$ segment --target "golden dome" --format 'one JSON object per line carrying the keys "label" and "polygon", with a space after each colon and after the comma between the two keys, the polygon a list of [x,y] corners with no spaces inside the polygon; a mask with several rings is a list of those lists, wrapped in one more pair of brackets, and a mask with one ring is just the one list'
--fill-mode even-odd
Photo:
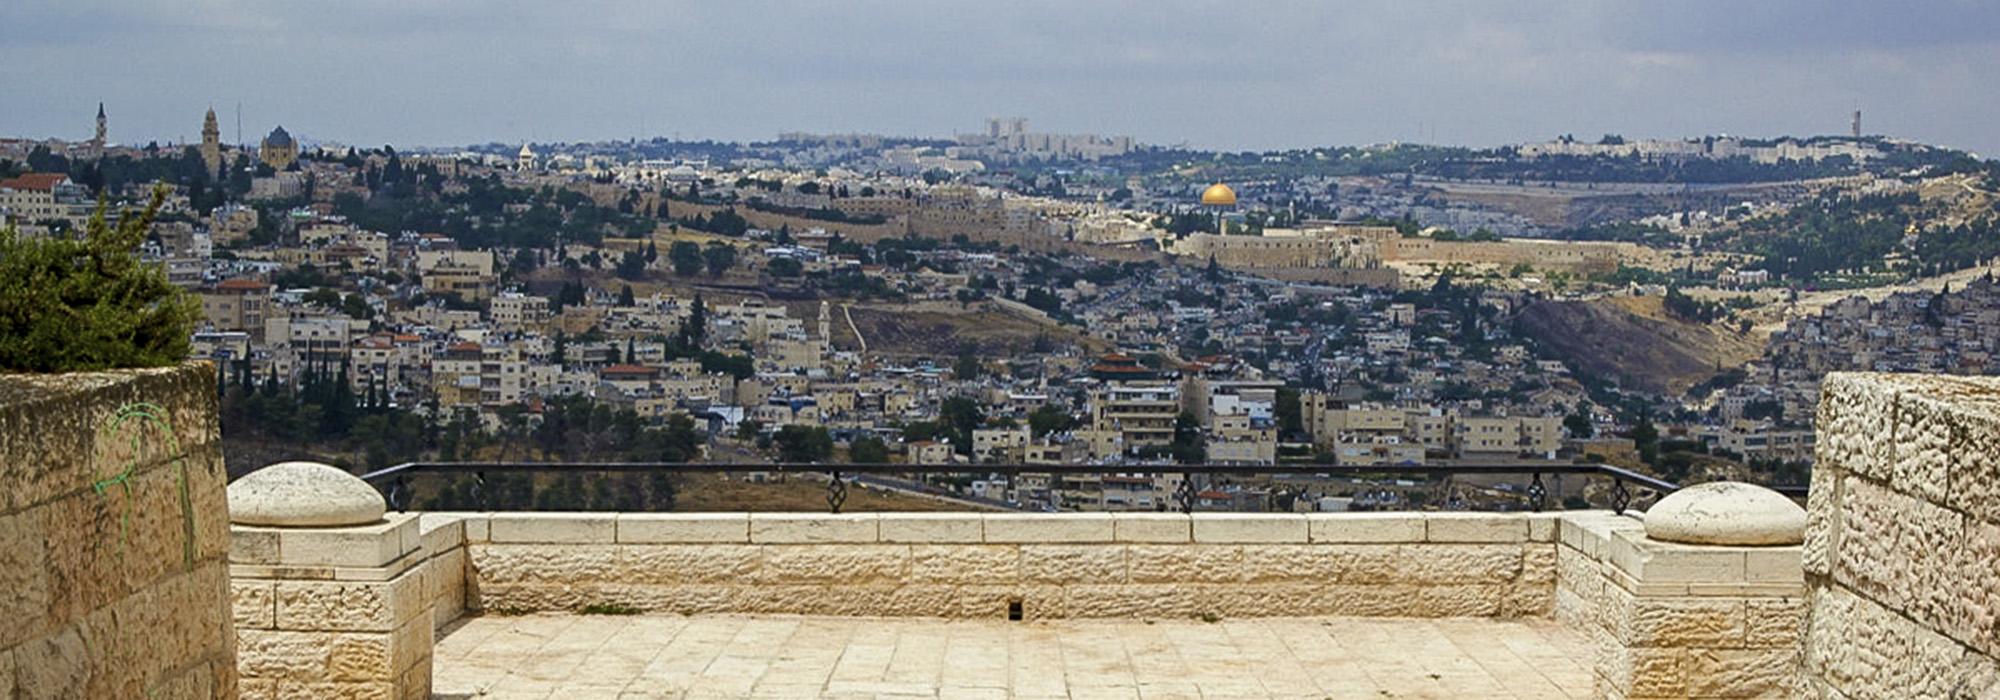
{"label": "golden dome", "polygon": [[1219,182],[1210,186],[1203,191],[1200,198],[1201,204],[1209,206],[1233,206],[1237,204],[1237,195],[1228,185]]}

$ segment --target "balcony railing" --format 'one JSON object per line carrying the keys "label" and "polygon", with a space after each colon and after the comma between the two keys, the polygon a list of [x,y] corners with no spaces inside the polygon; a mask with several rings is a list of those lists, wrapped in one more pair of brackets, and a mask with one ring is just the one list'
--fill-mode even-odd
{"label": "balcony railing", "polygon": [[[839,513],[846,500],[849,480],[891,475],[986,474],[1013,477],[1023,474],[1078,475],[1125,474],[1179,474],[1179,484],[1171,498],[1173,508],[1181,512],[1194,512],[1198,500],[1197,477],[1212,485],[1220,480],[1286,475],[1362,478],[1420,476],[1428,478],[1477,477],[1526,477],[1521,491],[1531,509],[1539,513],[1549,508],[1549,492],[1543,476],[1574,475],[1611,480],[1608,506],[1621,515],[1638,498],[1662,496],[1680,489],[1678,484],[1616,466],[1594,463],[1539,463],[1372,466],[1313,464],[1242,465],[1232,464],[1133,465],[943,464],[724,463],[495,461],[491,462],[410,462],[363,474],[362,478],[380,489],[393,509],[407,510],[412,496],[410,478],[421,475],[470,475],[473,504],[481,510],[505,509],[491,500],[486,484],[488,474],[519,474],[542,475],[582,472],[635,473],[701,473],[750,472],[827,475],[826,502],[830,512]],[[933,492],[981,506],[1016,509],[1019,505],[994,499]],[[1793,497],[1804,497],[1806,486],[1772,487]]]}

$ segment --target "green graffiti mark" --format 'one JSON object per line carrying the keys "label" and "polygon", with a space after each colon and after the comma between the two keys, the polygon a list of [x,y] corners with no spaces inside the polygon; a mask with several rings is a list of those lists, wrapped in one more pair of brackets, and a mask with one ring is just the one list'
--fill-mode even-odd
{"label": "green graffiti mark", "polygon": [[189,488],[186,455],[178,442],[165,409],[153,403],[140,402],[123,405],[100,425],[100,434],[117,436],[128,422],[136,421],[137,430],[130,431],[131,455],[122,471],[94,483],[93,490],[101,495],[114,486],[123,488],[126,497],[121,519],[121,526],[117,552],[121,560],[130,535],[133,496],[131,480],[137,473],[141,456],[141,439],[147,426],[157,428],[164,437],[178,471],[178,487],[184,527],[184,568],[192,570],[195,558],[195,527]]}

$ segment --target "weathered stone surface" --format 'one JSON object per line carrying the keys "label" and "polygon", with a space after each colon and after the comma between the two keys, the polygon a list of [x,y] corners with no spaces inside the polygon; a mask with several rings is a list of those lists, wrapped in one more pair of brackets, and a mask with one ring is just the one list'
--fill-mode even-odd
{"label": "weathered stone surface", "polygon": [[1886,489],[1860,478],[1850,477],[1843,483],[1843,499],[1840,503],[1841,532],[1834,560],[1834,579],[1854,590],[1892,607],[1902,608],[1910,591],[1911,565],[1899,543],[1906,518],[1917,510],[1915,499]]}
{"label": "weathered stone surface", "polygon": [[87,688],[91,679],[93,660],[78,629],[73,627],[51,637],[23,644],[13,650],[16,667],[16,697],[23,699],[50,700],[88,697]]}
{"label": "weathered stone surface", "polygon": [[[1244,576],[1243,547],[1229,545],[1134,545],[1127,548],[1127,558],[1130,580],[1134,583],[1196,583],[1229,582],[1240,580]],[[1299,581],[1310,581],[1304,577],[1293,577]]]}
{"label": "weathered stone surface", "polygon": [[1793,649],[1696,649],[1689,652],[1686,658],[1687,693],[1692,697],[1710,698],[1790,697],[1797,674],[1797,652]]}
{"label": "weathered stone surface", "polygon": [[1115,541],[1135,543],[1186,543],[1192,541],[1192,524],[1190,515],[1174,513],[1130,513],[1120,512],[1112,514]]}
{"label": "weathered stone surface", "polygon": [[1623,597],[1623,608],[1612,612],[1613,628],[1622,643],[1631,646],[1690,648],[1699,647],[1739,647],[1745,635],[1746,618],[1744,602],[1734,599]]}
{"label": "weathered stone surface", "polygon": [[610,545],[553,545],[492,544],[470,546],[468,550],[470,565],[481,583],[505,584],[510,583],[548,583],[567,582],[582,583],[611,580],[617,570],[618,548]]}
{"label": "weathered stone surface", "polygon": [[1811,608],[1807,641],[1803,646],[1807,672],[1851,698],[1948,697],[1951,673],[1961,662],[1962,648],[1940,635],[1922,628],[1873,602],[1835,588],[1816,589],[1810,601]]}
{"label": "weathered stone surface", "polygon": [[[718,545],[635,545],[600,551],[613,559],[604,577],[598,580],[638,584],[661,584],[740,581],[756,572],[763,548],[749,545]],[[556,576],[524,580],[560,580]]]}
{"label": "weathered stone surface", "polygon": [[856,545],[773,546],[764,548],[763,559],[756,574],[759,581],[770,583],[837,583],[843,585],[887,583],[903,580],[908,570],[911,547],[902,545]]}
{"label": "weathered stone surface", "polygon": [[871,543],[879,540],[879,517],[874,513],[829,515],[821,514],[753,513],[750,517],[750,538],[754,544]]}
{"label": "weathered stone surface", "polygon": [[1801,565],[1804,573],[1821,576],[1830,575],[1832,571],[1831,553],[1840,527],[1839,488],[1843,480],[1840,472],[1825,461],[1814,464],[1811,472],[1807,502],[1807,524],[1802,539]]}
{"label": "weathered stone surface", "polygon": [[1021,565],[1024,580],[1031,582],[1064,583],[1122,583],[1128,580],[1124,548],[1118,547],[1075,545],[1022,545],[1021,550]]}
{"label": "weathered stone surface", "polygon": [[232,582],[233,617],[236,627],[247,629],[274,629],[276,622],[276,597],[274,581],[241,579]]}
{"label": "weathered stone surface", "polygon": [[419,614],[424,608],[424,593],[422,577],[418,572],[408,572],[388,582],[277,581],[276,585],[277,605],[277,624],[280,629],[303,631],[354,631],[385,632],[392,631]]}
{"label": "weathered stone surface", "polygon": [[267,466],[244,476],[227,486],[231,522],[247,525],[314,527],[362,525],[379,521],[386,511],[386,505],[380,493],[357,477],[331,465],[309,462],[286,462]]}
{"label": "weathered stone surface", "polygon": [[913,545],[910,549],[911,556],[910,581],[917,583],[960,584],[1004,584],[1020,581],[1020,553],[1017,547],[1009,545]]}
{"label": "weathered stone surface", "polygon": [[988,514],[984,516],[985,539],[990,543],[1106,543],[1115,541],[1113,515],[1108,513],[1064,513],[1060,514]]}
{"label": "weathered stone surface", "polygon": [[1466,543],[1526,542],[1528,535],[1527,519],[1522,514],[1491,513],[1441,512],[1424,514],[1426,526],[1426,539],[1431,542]]}
{"label": "weathered stone surface", "polygon": [[1685,488],[1668,495],[1647,511],[1644,519],[1646,536],[1656,540],[1692,544],[1732,545],[1794,545],[1802,543],[1806,520],[1805,510],[1786,497],[1762,486],[1736,482],[1709,482]]}
{"label": "weathered stone surface", "polygon": [[900,543],[978,543],[983,541],[983,517],[975,513],[884,513],[879,516],[879,538],[881,542]]}
{"label": "weathered stone surface", "polygon": [[0,516],[0,592],[0,619],[9,623],[0,627],[0,650],[4,650],[41,633],[52,622],[47,619],[55,597],[50,582],[51,568],[46,560],[43,517],[36,510]]}
{"label": "weathered stone surface", "polygon": [[1192,515],[1193,541],[1204,543],[1304,543],[1308,541],[1308,523],[1302,514],[1197,513]]}
{"label": "weathered stone surface", "polygon": [[495,513],[490,517],[489,534],[491,542],[532,544],[547,543],[576,544],[609,544],[616,541],[617,521],[614,513],[574,513],[516,512],[512,513]]}
{"label": "weathered stone surface", "polygon": [[680,543],[749,543],[749,515],[744,513],[621,513],[616,516],[616,541],[620,543],[653,544]]}
{"label": "weathered stone surface", "polygon": [[1777,599],[1754,599],[1745,601],[1745,646],[1755,648],[1796,648],[1802,638],[1804,621],[1807,609],[1804,598],[1781,598]]}
{"label": "weathered stone surface", "polygon": [[1384,512],[1357,512],[1353,513],[1319,513],[1307,514],[1310,541],[1314,543],[1411,543],[1424,541],[1426,534],[1425,515],[1418,513]]}

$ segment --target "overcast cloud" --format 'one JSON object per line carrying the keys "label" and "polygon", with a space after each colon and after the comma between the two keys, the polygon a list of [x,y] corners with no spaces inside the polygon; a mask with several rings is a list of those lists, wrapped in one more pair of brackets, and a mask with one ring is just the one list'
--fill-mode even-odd
{"label": "overcast cloud", "polygon": [[0,0],[0,135],[87,137],[97,101],[106,102],[116,142],[198,139],[201,113],[214,104],[230,139],[239,102],[246,139],[280,124],[303,136],[363,145],[598,140],[649,135],[760,141],[787,130],[938,136],[978,129],[987,115],[1025,115],[1037,131],[1128,133],[1146,142],[1241,150],[1408,140],[1485,145],[1614,132],[1633,137],[1846,133],[1849,112],[1861,109],[1867,131],[2000,154],[2000,2],[1971,0],[1844,0],[1231,2],[1050,0],[797,2],[745,0]]}

